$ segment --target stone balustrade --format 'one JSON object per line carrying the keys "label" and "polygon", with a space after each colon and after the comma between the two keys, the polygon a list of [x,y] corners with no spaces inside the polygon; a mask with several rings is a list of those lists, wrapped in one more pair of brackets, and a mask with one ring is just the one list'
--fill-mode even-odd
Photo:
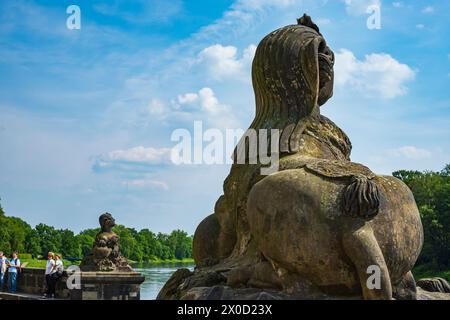
{"label": "stone balustrade", "polygon": [[[83,272],[79,273],[80,277],[80,288],[69,290],[67,284],[68,275],[65,271],[62,277],[58,282],[56,289],[56,298],[61,299],[84,300],[140,300],[140,284],[144,281],[144,277],[139,273],[131,271],[132,272]],[[27,294],[42,295],[45,291],[45,270],[40,268],[30,268],[22,268],[22,272],[18,275],[17,284],[17,292]]]}

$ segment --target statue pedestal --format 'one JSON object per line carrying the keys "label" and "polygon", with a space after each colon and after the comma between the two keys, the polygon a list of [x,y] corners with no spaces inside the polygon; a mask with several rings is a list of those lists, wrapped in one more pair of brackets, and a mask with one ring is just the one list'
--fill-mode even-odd
{"label": "statue pedestal", "polygon": [[81,289],[77,289],[71,290],[70,298],[73,300],[140,300],[140,286],[145,278],[139,272],[81,272]]}

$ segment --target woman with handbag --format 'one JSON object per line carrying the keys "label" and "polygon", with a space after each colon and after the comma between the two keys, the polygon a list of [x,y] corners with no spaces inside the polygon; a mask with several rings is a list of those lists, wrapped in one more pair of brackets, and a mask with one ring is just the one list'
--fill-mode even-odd
{"label": "woman with handbag", "polygon": [[64,268],[63,262],[60,254],[55,254],[55,271],[52,275],[52,277],[54,282],[54,286],[56,289],[56,285],[60,278],[63,276]]}

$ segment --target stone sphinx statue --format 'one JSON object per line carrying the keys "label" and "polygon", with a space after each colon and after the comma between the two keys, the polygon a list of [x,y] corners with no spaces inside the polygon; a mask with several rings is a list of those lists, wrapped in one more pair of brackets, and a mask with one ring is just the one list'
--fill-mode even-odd
{"label": "stone sphinx statue", "polygon": [[[377,175],[368,168],[350,160],[351,144],[346,134],[329,119],[320,114],[320,109],[333,94],[334,54],[309,16],[304,15],[295,25],[290,25],[271,32],[258,45],[252,67],[252,78],[256,101],[256,114],[250,129],[280,129],[279,154],[279,171],[268,176],[260,175],[261,164],[233,164],[230,173],[224,182],[224,194],[217,200],[214,212],[200,223],[194,235],[193,254],[197,266],[194,272],[184,269],[178,270],[161,290],[158,299],[388,299],[416,299],[416,284],[411,271],[421,250],[423,242],[423,232],[419,213],[412,194],[406,185],[394,177]],[[378,277],[378,285],[368,285],[373,277]]]}
{"label": "stone sphinx statue", "polygon": [[92,253],[84,258],[80,265],[81,271],[91,271],[112,272],[112,271],[129,272],[133,270],[129,265],[126,258],[121,255],[118,242],[119,238],[117,234],[112,231],[112,229],[115,225],[115,220],[110,213],[104,213],[99,217],[99,221],[101,228],[100,232],[96,236],[93,245]]}

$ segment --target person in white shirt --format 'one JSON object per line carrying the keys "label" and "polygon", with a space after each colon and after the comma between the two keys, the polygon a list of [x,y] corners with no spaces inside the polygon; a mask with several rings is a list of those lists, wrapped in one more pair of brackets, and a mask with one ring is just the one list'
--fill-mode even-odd
{"label": "person in white shirt", "polygon": [[7,270],[7,265],[8,261],[3,252],[1,250],[0,253],[0,262],[1,266],[0,273],[0,291],[3,291],[4,289],[5,277]]}
{"label": "person in white shirt", "polygon": [[57,283],[62,276],[63,276],[64,268],[63,262],[60,254],[55,254],[55,271],[52,275],[52,285],[55,289],[55,294],[56,292],[56,287]]}
{"label": "person in white shirt", "polygon": [[9,289],[11,293],[16,293],[17,285],[17,277],[19,272],[21,272],[21,263],[17,252],[13,252],[12,254],[12,258],[11,260],[7,262],[8,270],[8,281]]}
{"label": "person in white shirt", "polygon": [[63,262],[61,258],[60,254],[55,254],[55,273],[59,276],[57,277],[61,277],[64,270],[64,267]]}
{"label": "person in white shirt", "polygon": [[46,267],[45,270],[46,290],[45,295],[44,293],[44,298],[54,298],[55,293],[55,289],[53,284],[54,282],[52,278],[52,276],[56,271],[56,263],[54,257],[54,253],[52,252],[48,252],[47,259]]}

